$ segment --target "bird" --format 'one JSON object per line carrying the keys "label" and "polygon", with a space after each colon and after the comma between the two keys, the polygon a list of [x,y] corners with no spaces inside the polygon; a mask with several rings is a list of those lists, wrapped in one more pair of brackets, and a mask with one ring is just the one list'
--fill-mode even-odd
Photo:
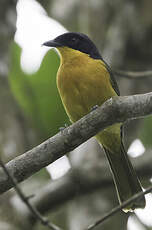
{"label": "bird", "polygon": [[[92,40],[85,34],[77,32],[67,32],[58,36],[54,39],[43,43],[44,46],[52,47],[56,48],[60,57],[60,65],[57,74],[57,87],[65,110],[71,122],[75,122],[90,112],[94,107],[103,105],[102,104],[107,100],[111,98],[120,96],[120,94],[118,86],[111,69],[107,63],[103,59],[98,49]],[[102,130],[95,136],[98,142],[102,145],[109,163],[113,178],[119,202],[121,204],[136,194],[142,191],[142,187],[140,182],[124,147],[123,140],[123,123],[117,123]],[[145,197],[143,196],[131,202],[128,206],[123,209],[124,212],[131,212],[138,208],[145,208]]]}

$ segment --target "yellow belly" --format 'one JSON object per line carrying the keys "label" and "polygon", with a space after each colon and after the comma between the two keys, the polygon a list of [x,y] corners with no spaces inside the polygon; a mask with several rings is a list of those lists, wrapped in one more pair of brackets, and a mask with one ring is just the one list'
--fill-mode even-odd
{"label": "yellow belly", "polygon": [[[59,69],[57,77],[57,84],[60,95],[64,106],[69,117],[72,122],[74,122],[78,120],[82,117],[90,112],[92,107],[96,105],[101,105],[108,99],[114,96],[116,96],[116,92],[114,90],[111,85],[109,72],[107,70],[104,63],[100,60],[95,60],[88,57],[88,59],[81,59],[82,61],[77,64],[78,60],[75,60],[75,63],[62,63]],[[109,143],[109,137],[111,140],[111,144],[118,140],[114,139],[120,139],[120,125],[116,125],[109,128],[105,130],[98,134],[97,138],[106,148]],[[111,148],[111,146],[108,147]]]}
{"label": "yellow belly", "polygon": [[[87,67],[84,63],[77,65],[69,65],[65,64],[61,65],[59,71],[58,70],[57,83],[58,89],[61,96],[62,101],[69,116],[72,121],[74,122],[89,112],[94,105],[100,105],[104,103],[107,99],[117,95],[111,86],[109,74],[106,69],[104,63],[103,66],[99,60],[95,61],[90,58],[90,63],[87,63]],[[97,62],[96,66],[94,62]]]}

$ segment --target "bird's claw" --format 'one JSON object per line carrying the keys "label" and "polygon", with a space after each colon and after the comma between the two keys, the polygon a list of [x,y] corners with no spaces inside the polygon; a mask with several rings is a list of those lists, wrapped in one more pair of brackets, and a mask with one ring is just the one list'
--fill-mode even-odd
{"label": "bird's claw", "polygon": [[66,124],[64,124],[64,126],[59,128],[60,133],[61,132],[66,128],[69,126]]}
{"label": "bird's claw", "polygon": [[95,110],[99,107],[98,105],[94,105],[91,109],[91,112]]}

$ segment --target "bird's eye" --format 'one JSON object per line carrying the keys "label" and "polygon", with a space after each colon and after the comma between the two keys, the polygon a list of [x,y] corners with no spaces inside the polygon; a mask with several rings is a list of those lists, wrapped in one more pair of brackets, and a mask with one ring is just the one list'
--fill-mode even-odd
{"label": "bird's eye", "polygon": [[74,37],[70,40],[74,43],[77,42],[77,38]]}

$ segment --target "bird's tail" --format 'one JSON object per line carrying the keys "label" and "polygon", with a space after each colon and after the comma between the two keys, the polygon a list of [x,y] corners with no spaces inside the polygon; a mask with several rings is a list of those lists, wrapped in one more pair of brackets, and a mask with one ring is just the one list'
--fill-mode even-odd
{"label": "bird's tail", "polygon": [[[108,150],[109,149],[104,148],[109,162],[113,177],[117,192],[119,200],[120,204],[130,198],[137,193],[142,191],[142,188],[135,171],[134,171],[133,167],[125,150],[122,143],[120,150],[120,153],[116,154],[113,153]],[[145,197],[143,196],[129,204],[123,211],[128,212],[128,211],[132,211],[137,208],[144,208],[145,206]]]}

